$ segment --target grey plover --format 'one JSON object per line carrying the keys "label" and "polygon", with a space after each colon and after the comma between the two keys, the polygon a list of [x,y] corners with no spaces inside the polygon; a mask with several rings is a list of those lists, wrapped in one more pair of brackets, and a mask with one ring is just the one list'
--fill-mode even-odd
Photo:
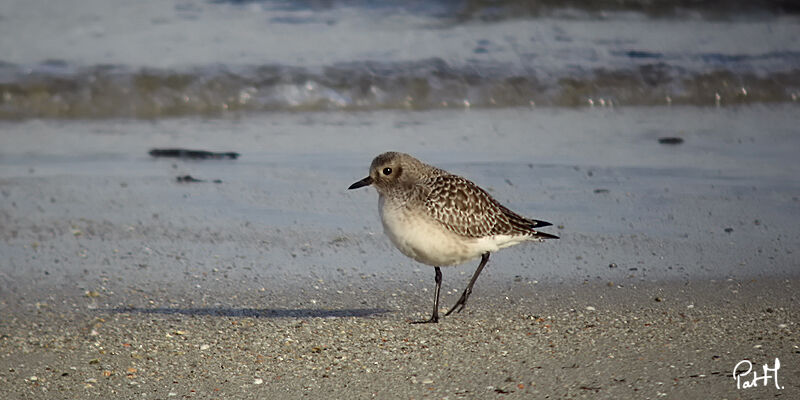
{"label": "grey plover", "polygon": [[488,260],[491,252],[526,241],[559,238],[536,230],[552,223],[523,217],[503,206],[484,190],[469,180],[424,163],[407,154],[395,152],[387,152],[376,157],[372,162],[367,177],[351,185],[348,189],[355,189],[370,185],[375,186],[379,195],[379,210],[385,232],[397,248],[406,256],[435,268],[435,285],[433,312],[431,318],[418,323],[438,323],[439,297],[442,279],[441,266],[455,265],[480,256],[480,263],[459,300],[444,316],[450,315],[456,309],[458,313],[463,309],[477,279]]}

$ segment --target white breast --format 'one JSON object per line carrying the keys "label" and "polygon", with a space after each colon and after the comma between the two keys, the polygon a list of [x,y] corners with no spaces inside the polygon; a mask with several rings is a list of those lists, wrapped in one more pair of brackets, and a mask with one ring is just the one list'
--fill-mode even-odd
{"label": "white breast", "polygon": [[383,196],[379,196],[379,208],[385,232],[396,247],[405,255],[419,262],[434,266],[445,266],[458,264],[477,257],[487,252],[491,252],[526,240],[526,237],[492,236],[481,238],[468,238],[460,236],[448,230],[423,212],[415,212],[401,204],[387,204]]}

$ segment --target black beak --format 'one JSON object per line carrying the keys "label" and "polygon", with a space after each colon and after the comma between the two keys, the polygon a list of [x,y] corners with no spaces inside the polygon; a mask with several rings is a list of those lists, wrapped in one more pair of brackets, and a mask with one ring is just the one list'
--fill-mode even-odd
{"label": "black beak", "polygon": [[360,188],[362,187],[371,185],[373,183],[373,179],[369,176],[365,178],[352,184],[348,189],[348,190]]}

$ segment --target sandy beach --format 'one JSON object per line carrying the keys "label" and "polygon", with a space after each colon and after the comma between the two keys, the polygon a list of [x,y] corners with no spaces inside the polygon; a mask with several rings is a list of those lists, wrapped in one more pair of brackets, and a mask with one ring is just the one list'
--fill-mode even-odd
{"label": "sandy beach", "polygon": [[[216,120],[174,119],[155,121],[32,121],[4,123],[0,132],[0,335],[0,387],[11,398],[369,398],[794,398],[800,394],[798,268],[800,168],[794,106],[719,109],[669,107],[583,110],[523,109],[405,112],[276,114]],[[428,326],[407,323],[428,316],[433,286],[433,271],[402,256],[382,234],[374,191],[348,192],[345,187],[365,174],[372,156],[386,150],[401,150],[474,180],[519,213],[551,221],[558,241],[517,246],[493,255],[464,312]],[[153,159],[147,153],[158,146],[241,152],[238,160]],[[749,359],[756,372],[780,359],[778,380],[738,390],[733,367]],[[478,262],[444,269],[442,308],[454,303]],[[206,182],[180,183],[176,178],[187,174]],[[661,137],[681,137],[678,145],[658,143]]]}
{"label": "sandy beach", "polygon": [[[271,291],[264,295],[238,295],[233,305],[189,300],[192,295],[141,295],[129,305],[107,308],[106,295],[70,298],[74,311],[59,311],[61,304],[25,302],[4,313],[2,324],[2,384],[10,398],[303,398],[663,398],[792,398],[798,394],[797,299],[797,279],[609,286],[603,285],[482,285],[464,313],[435,325],[410,325],[406,321],[423,315],[409,310],[427,310],[430,298],[393,286],[352,297],[332,289],[313,292],[326,299],[311,307],[297,300],[298,289]],[[776,389],[773,383],[748,389],[737,389],[732,370],[739,361],[749,359],[760,374],[762,363],[772,367],[777,356],[781,364],[777,380],[783,389]],[[230,300],[234,293],[219,293]]]}

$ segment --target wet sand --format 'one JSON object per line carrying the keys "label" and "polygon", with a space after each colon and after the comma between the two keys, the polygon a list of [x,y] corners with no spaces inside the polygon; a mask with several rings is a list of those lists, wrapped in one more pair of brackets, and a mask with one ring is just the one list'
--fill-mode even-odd
{"label": "wet sand", "polygon": [[[0,387],[13,398],[186,398],[344,397],[455,398],[517,397],[696,398],[793,398],[799,394],[798,269],[800,168],[794,107],[741,109],[479,110],[422,113],[280,114],[237,120],[96,121],[33,121],[1,125],[0,150]],[[374,192],[347,193],[346,186],[363,176],[373,155],[393,148],[471,178],[519,213],[553,222],[561,240],[513,247],[493,256],[464,312],[434,325],[408,325],[430,314],[433,271],[401,256],[381,233]],[[780,358],[779,384],[737,391],[732,368],[746,358],[758,368]],[[146,153],[157,146],[241,152],[239,160],[190,161],[153,159]],[[478,261],[444,271],[443,307],[454,303]],[[660,145],[659,137],[682,137],[680,145]],[[180,183],[175,178],[187,174],[208,182]]]}

